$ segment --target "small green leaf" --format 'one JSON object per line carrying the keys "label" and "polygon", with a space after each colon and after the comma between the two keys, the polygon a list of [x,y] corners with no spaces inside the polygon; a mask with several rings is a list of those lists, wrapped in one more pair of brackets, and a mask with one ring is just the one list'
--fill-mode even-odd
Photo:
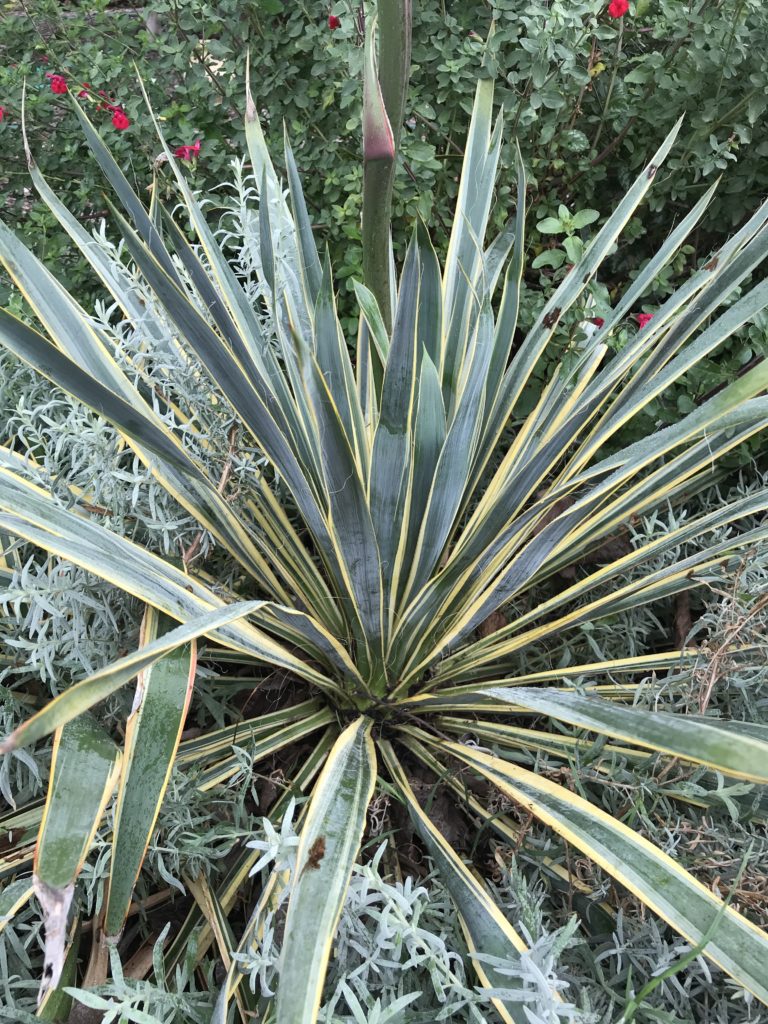
{"label": "small green leaf", "polygon": [[574,264],[580,260],[584,251],[584,244],[578,236],[571,236],[564,239],[562,244],[570,263]]}
{"label": "small green leaf", "polygon": [[556,269],[563,265],[567,257],[565,251],[561,249],[548,249],[541,253],[533,260],[531,265],[533,269],[538,269],[545,266],[550,266]]}
{"label": "small green leaf", "polygon": [[599,217],[599,212],[591,209],[583,209],[576,212],[572,219],[572,227],[575,229],[580,229],[596,221]]}
{"label": "small green leaf", "polygon": [[536,227],[539,232],[546,234],[563,233],[565,229],[562,221],[555,217],[547,217],[536,223]]}
{"label": "small green leaf", "polygon": [[649,79],[649,71],[639,66],[632,69],[629,73],[625,75],[623,81],[629,84],[643,84]]}

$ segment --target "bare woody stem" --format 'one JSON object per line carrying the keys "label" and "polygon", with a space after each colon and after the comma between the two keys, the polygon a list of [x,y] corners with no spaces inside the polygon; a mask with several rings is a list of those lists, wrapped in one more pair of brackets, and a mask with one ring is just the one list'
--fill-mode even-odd
{"label": "bare woody stem", "polygon": [[391,293],[389,257],[392,192],[406,99],[410,68],[411,30],[411,0],[379,0],[379,65],[375,59],[374,24],[369,25],[367,32],[364,83],[363,139],[364,157],[363,209],[362,218],[363,270],[365,282],[377,299],[387,329],[391,329],[391,313],[393,298]]}
{"label": "bare woody stem", "polygon": [[399,150],[410,72],[411,50],[412,0],[379,0],[379,77],[385,108],[392,128],[396,155]]}

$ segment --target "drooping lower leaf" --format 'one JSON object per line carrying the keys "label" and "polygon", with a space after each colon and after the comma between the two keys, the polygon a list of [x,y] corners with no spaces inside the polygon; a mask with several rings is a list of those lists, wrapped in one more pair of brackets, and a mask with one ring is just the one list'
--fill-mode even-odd
{"label": "drooping lower leaf", "polygon": [[695,944],[707,936],[716,917],[722,914],[719,924],[704,949],[704,954],[764,1002],[768,1002],[768,936],[741,914],[729,907],[723,912],[722,901],[676,862],[635,831],[574,793],[542,776],[463,744],[441,741],[437,744],[441,750],[456,757],[477,771],[506,795],[549,826],[627,888],[689,941]]}
{"label": "drooping lower leaf", "polygon": [[45,965],[38,1001],[42,1001],[46,993],[57,986],[64,963],[67,917],[74,890],[74,883],[82,868],[106,805],[113,792],[120,766],[120,755],[114,743],[90,716],[83,715],[58,730],[55,736],[49,788],[35,855],[34,876],[35,893],[43,909],[45,925]]}
{"label": "drooping lower leaf", "polygon": [[32,744],[83,713],[107,697],[157,660],[175,649],[224,624],[245,617],[262,602],[243,602],[210,612],[191,622],[167,632],[136,651],[114,662],[66,690],[20,726],[0,746],[0,754],[20,746]]}

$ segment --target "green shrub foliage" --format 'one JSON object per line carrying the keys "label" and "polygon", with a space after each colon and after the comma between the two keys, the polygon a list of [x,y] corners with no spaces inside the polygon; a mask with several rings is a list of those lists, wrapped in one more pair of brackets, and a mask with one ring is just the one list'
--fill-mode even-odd
{"label": "green shrub foliage", "polygon": [[[413,68],[395,199],[396,251],[403,256],[408,222],[419,216],[429,222],[436,251],[444,255],[475,81],[483,65],[496,79],[496,94],[507,110],[534,185],[536,215],[543,224],[564,206],[580,225],[568,235],[531,231],[520,325],[530,327],[546,294],[562,277],[577,245],[600,225],[680,114],[687,113],[681,140],[642,217],[634,218],[621,244],[615,281],[605,281],[597,303],[609,304],[615,287],[656,250],[668,227],[726,168],[728,173],[694,239],[656,282],[646,308],[651,311],[723,233],[741,222],[768,187],[766,134],[768,11],[759,0],[633,1],[625,17],[612,18],[602,0],[420,0],[414,7]],[[38,254],[56,266],[65,285],[80,295],[97,294],[93,278],[51,215],[29,189],[21,135],[21,107],[24,82],[31,140],[42,170],[84,223],[97,223],[106,212],[96,170],[84,157],[83,141],[65,96],[52,91],[52,75],[61,75],[74,92],[89,87],[83,100],[140,195],[149,187],[159,151],[138,85],[134,64],[149,85],[171,145],[187,148],[192,183],[207,190],[228,176],[232,156],[242,151],[242,83],[249,50],[270,149],[280,150],[284,123],[294,144],[317,237],[329,243],[339,282],[360,276],[360,85],[363,33],[359,7],[347,2],[290,4],[277,0],[160,1],[148,7],[128,8],[103,2],[61,5],[54,0],[36,0],[28,18],[7,17],[0,24],[1,181],[5,195],[4,220],[16,228]],[[666,424],[767,352],[765,324],[760,321],[739,334],[714,360],[704,360],[687,381],[625,432],[624,441],[646,434],[659,419]],[[504,143],[493,225],[500,228],[513,203],[514,145]],[[350,290],[341,294],[341,312],[352,331],[355,305]],[[491,56],[484,59],[484,43],[493,25]],[[594,208],[601,218],[591,228],[584,214]],[[131,124],[118,129],[115,107]],[[329,12],[341,26],[329,28]],[[9,288],[0,282],[0,302]]]}

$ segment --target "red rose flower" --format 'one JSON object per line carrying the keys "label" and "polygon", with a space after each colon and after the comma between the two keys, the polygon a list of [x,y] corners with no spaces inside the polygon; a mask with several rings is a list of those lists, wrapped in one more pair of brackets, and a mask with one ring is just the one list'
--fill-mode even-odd
{"label": "red rose flower", "polygon": [[66,94],[68,91],[68,86],[66,80],[63,76],[56,74],[50,75],[50,87],[52,92],[56,94]]}
{"label": "red rose flower", "polygon": [[5,110],[4,107],[0,106],[0,121],[1,123],[4,118],[5,114]]}
{"label": "red rose flower", "polygon": [[639,329],[643,329],[653,318],[652,314],[643,313],[635,314],[635,318],[639,326]]}
{"label": "red rose flower", "polygon": [[617,19],[624,16],[629,11],[629,4],[628,0],[611,0],[607,8],[609,16]]}
{"label": "red rose flower", "polygon": [[198,139],[193,145],[181,145],[174,150],[174,156],[178,157],[183,160],[190,161],[197,158],[199,154],[201,143]]}
{"label": "red rose flower", "polygon": [[128,128],[131,122],[127,117],[122,110],[115,109],[111,120],[113,125],[117,130],[122,131]]}
{"label": "red rose flower", "polygon": [[82,87],[77,94],[77,98],[83,98],[88,96],[89,94],[90,87],[88,83],[82,83]]}
{"label": "red rose flower", "polygon": [[604,327],[605,322],[604,318],[597,316],[589,319],[589,322],[600,328]]}
{"label": "red rose flower", "polygon": [[329,29],[334,30],[341,28],[341,22],[340,18],[335,15],[331,14],[328,17],[328,25]]}

